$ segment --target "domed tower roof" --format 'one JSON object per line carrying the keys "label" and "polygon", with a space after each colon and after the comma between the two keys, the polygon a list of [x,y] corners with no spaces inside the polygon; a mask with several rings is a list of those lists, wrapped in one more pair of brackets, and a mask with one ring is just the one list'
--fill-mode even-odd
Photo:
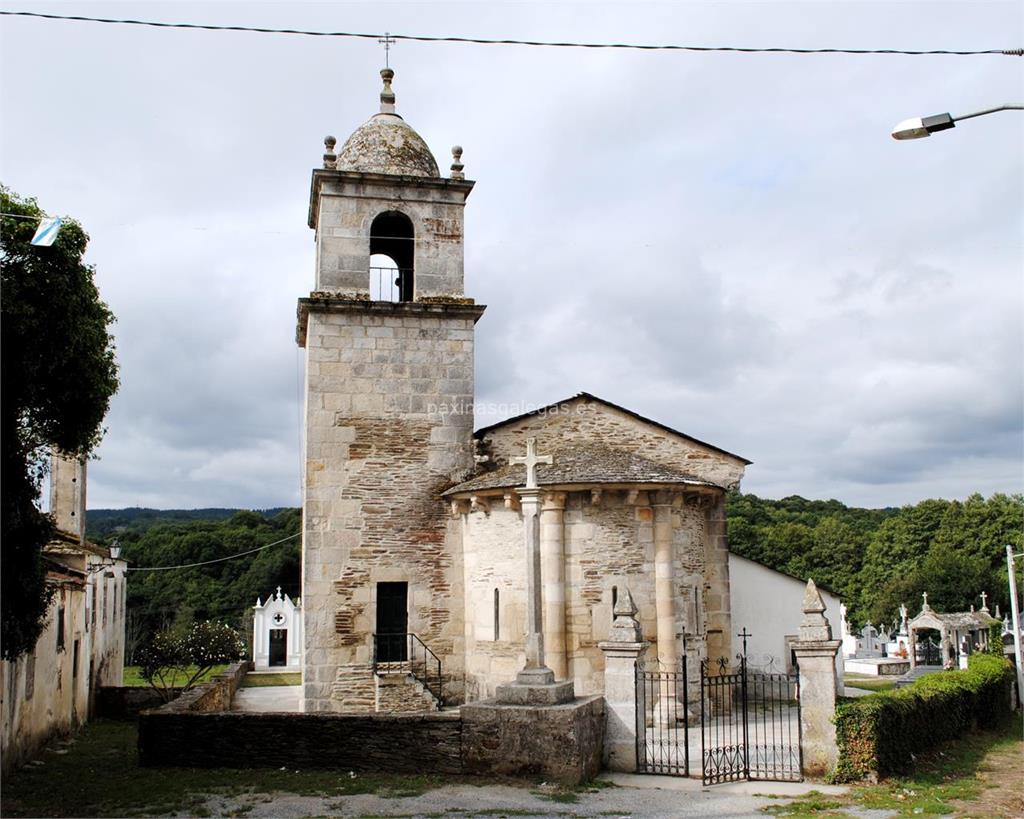
{"label": "domed tower roof", "polygon": [[438,166],[429,148],[420,135],[395,112],[395,96],[390,85],[395,73],[387,67],[380,72],[385,86],[380,94],[381,110],[355,131],[348,139],[338,153],[336,166],[338,170],[435,178],[440,178]]}

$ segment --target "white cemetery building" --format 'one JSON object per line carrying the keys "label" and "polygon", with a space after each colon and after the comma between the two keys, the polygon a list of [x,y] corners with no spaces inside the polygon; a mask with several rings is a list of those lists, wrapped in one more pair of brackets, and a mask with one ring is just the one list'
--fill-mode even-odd
{"label": "white cemetery building", "polygon": [[283,594],[279,585],[275,595],[270,595],[264,604],[258,597],[254,607],[253,626],[253,658],[255,670],[268,670],[273,668],[296,669],[301,668],[302,648],[302,613],[299,601],[293,602],[287,594]]}
{"label": "white cemetery building", "polygon": [[[796,673],[793,645],[799,638],[802,618],[801,604],[806,592],[806,581],[730,552],[728,560],[732,622],[735,648],[739,651],[740,633],[748,632],[747,657],[749,669],[769,673]],[[826,607],[825,616],[835,634],[840,634],[845,622],[839,613],[846,610],[837,594],[818,584],[817,589]],[[840,651],[836,656],[837,690],[842,691],[844,670],[843,655]]]}

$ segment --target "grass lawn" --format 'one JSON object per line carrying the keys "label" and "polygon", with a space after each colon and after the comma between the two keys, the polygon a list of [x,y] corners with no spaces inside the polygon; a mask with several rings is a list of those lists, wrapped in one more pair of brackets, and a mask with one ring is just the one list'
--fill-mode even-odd
{"label": "grass lawn", "polygon": [[844,685],[850,687],[874,691],[889,690],[895,688],[895,679],[891,677],[879,677],[846,673],[844,676]]}
{"label": "grass lawn", "polygon": [[1024,777],[1020,777],[1024,746],[1020,733],[1020,721],[1017,717],[999,732],[969,734],[918,758],[913,775],[885,780],[875,785],[867,784],[856,786],[846,796],[824,796],[817,792],[788,803],[769,806],[764,812],[786,817],[850,816],[844,809],[895,811],[898,816],[930,815],[1001,818],[1024,815]]}
{"label": "grass lawn", "polygon": [[262,673],[255,674],[251,672],[242,680],[242,687],[292,686],[297,686],[301,685],[301,672],[284,672]]}
{"label": "grass lawn", "polygon": [[[148,682],[141,677],[139,666],[125,666],[123,676],[123,686],[142,687],[148,686]],[[229,666],[225,665],[216,665],[201,677],[197,684],[204,682],[225,670]],[[187,680],[195,670],[195,666],[188,669],[188,676],[181,676],[178,681],[177,685],[184,685]]]}
{"label": "grass lawn", "polygon": [[54,745],[40,756],[41,764],[31,764],[4,778],[1,813],[5,817],[107,817],[146,816],[177,812],[199,817],[210,815],[203,806],[207,794],[238,795],[252,794],[253,801],[269,801],[270,797],[256,795],[276,791],[300,795],[341,796],[364,793],[384,795],[416,795],[445,784],[446,779],[433,775],[410,776],[361,774],[351,777],[347,771],[299,771],[272,769],[235,769],[139,768],[137,753],[137,732],[135,723],[97,720],[90,723],[70,741]]}

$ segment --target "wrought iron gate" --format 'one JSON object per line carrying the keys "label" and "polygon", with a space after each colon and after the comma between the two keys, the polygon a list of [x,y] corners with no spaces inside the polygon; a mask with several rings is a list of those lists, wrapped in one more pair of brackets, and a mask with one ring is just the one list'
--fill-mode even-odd
{"label": "wrought iron gate", "polygon": [[701,710],[702,778],[705,785],[740,780],[801,781],[800,716],[798,677],[749,669],[745,657],[740,655],[738,668],[729,668],[725,657],[710,667],[706,660],[701,666]]}
{"label": "wrought iron gate", "polygon": [[689,705],[687,663],[684,655],[680,671],[646,670],[636,665],[636,709],[637,771],[643,773],[689,776]]}

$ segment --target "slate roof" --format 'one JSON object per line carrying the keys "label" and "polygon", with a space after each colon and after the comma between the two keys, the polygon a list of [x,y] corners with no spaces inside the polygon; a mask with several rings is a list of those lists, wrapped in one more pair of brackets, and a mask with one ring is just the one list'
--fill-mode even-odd
{"label": "slate roof", "polygon": [[716,446],[695,438],[631,410],[586,392],[580,392],[575,395],[563,400],[530,411],[478,429],[473,433],[476,438],[482,438],[489,432],[528,417],[549,412],[555,407],[579,399],[596,402],[624,413],[640,421],[658,428],[664,431],[712,450],[736,459],[747,465],[751,465],[752,461]]}
{"label": "slate roof", "polygon": [[920,622],[937,621],[952,629],[961,631],[966,630],[987,629],[989,625],[999,622],[988,614],[980,611],[976,612],[965,612],[939,613],[929,609],[921,612],[918,616],[912,619],[909,625],[913,627]]}
{"label": "slate roof", "polygon": [[[585,444],[552,452],[553,465],[541,464],[536,467],[538,486],[582,484],[686,484],[722,488],[718,484],[690,475],[635,454],[592,444]],[[507,465],[475,477],[454,486],[442,494],[447,495],[490,489],[520,487],[525,484],[526,473],[524,464]]]}

